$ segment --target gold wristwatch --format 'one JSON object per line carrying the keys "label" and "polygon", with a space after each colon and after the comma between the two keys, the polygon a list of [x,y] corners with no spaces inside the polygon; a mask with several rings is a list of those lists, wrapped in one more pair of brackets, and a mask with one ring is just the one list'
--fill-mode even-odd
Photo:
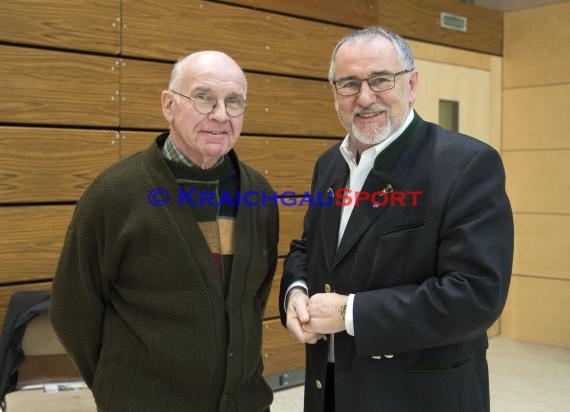
{"label": "gold wristwatch", "polygon": [[343,321],[345,320],[347,305],[347,303],[345,303],[341,306],[340,311],[340,313],[343,320]]}

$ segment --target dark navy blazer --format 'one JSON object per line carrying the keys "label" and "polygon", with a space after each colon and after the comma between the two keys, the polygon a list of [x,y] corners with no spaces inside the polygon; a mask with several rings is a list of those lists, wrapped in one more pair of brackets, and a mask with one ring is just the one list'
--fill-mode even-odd
{"label": "dark navy blazer", "polygon": [[[341,207],[336,204],[347,201],[337,196],[348,180],[349,169],[336,144],[317,160],[313,178],[312,193],[315,205],[310,207],[305,217],[302,239],[293,241],[283,272],[280,301],[283,302],[284,292],[294,280],[307,281],[310,295],[324,292],[326,283],[339,294],[354,294],[354,337],[344,332],[335,335],[335,391],[337,412],[399,411],[412,412],[489,411],[489,397],[486,349],[488,345],[486,331],[499,316],[505,304],[512,268],[513,240],[513,217],[505,189],[505,174],[499,154],[491,147],[473,138],[446,130],[434,124],[423,121],[416,113],[413,121],[403,134],[379,155],[361,190],[376,195],[374,201],[364,200],[354,208],[338,249],[337,244]],[[307,347],[305,412],[322,412],[324,390],[316,381],[325,382],[328,343],[322,340]],[[326,205],[324,193],[335,195],[333,205]],[[285,323],[285,314],[281,306],[281,321]]]}

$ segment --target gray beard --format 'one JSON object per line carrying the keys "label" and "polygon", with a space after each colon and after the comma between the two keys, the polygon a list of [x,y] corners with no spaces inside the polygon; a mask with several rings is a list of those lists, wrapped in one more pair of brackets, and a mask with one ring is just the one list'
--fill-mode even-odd
{"label": "gray beard", "polygon": [[383,128],[381,128],[376,125],[369,125],[364,128],[364,130],[360,130],[352,125],[350,135],[354,138],[359,142],[365,145],[375,145],[380,143],[393,133],[392,122],[388,117],[388,124]]}

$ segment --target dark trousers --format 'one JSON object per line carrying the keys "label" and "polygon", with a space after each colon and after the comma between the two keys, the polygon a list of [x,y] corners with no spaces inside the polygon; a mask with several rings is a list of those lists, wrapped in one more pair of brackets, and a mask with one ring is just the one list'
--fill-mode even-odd
{"label": "dark trousers", "polygon": [[324,401],[324,405],[323,412],[335,412],[335,403],[334,380],[334,363],[327,363],[327,369],[325,387]]}

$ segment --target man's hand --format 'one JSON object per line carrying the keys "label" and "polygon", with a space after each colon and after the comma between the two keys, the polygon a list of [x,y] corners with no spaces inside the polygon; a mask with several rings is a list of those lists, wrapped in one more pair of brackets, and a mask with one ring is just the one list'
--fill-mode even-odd
{"label": "man's hand", "polygon": [[310,321],[310,317],[307,308],[309,298],[303,288],[294,288],[289,292],[287,306],[287,318],[286,325],[291,335],[295,337],[299,342],[313,344],[317,342],[322,336],[322,335],[316,333],[304,331],[302,327],[303,324]]}
{"label": "man's hand", "polygon": [[334,293],[320,293],[312,296],[308,301],[307,309],[310,320],[302,323],[302,328],[305,333],[323,334],[323,335],[340,332],[345,330],[345,322],[341,313],[341,308],[348,301],[348,296]]}

